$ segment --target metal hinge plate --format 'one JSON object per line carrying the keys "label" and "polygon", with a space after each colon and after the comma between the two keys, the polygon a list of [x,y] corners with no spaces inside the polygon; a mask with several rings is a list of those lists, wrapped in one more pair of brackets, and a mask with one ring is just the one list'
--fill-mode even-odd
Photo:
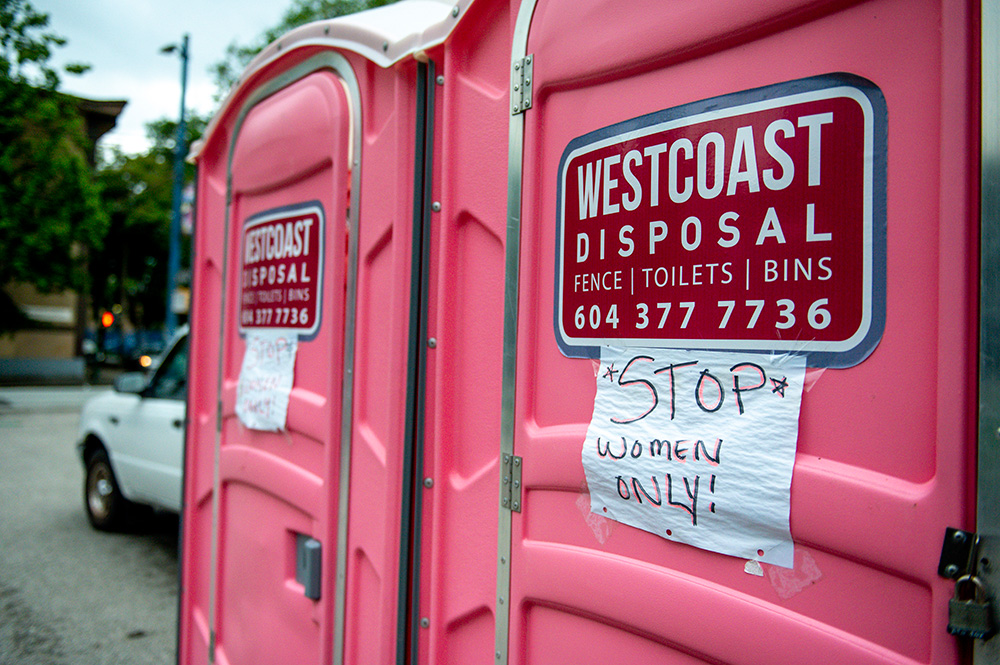
{"label": "metal hinge plate", "polygon": [[949,579],[957,579],[961,576],[969,574],[975,575],[977,567],[977,554],[980,537],[975,533],[948,527],[945,534],[939,564],[938,574],[942,577]]}
{"label": "metal hinge plate", "polygon": [[511,87],[512,115],[516,115],[524,112],[532,106],[533,64],[533,54],[514,61],[512,67],[512,83]]}
{"label": "metal hinge plate", "polygon": [[522,457],[502,454],[502,469],[501,502],[503,507],[514,512],[521,513],[521,482],[523,462]]}

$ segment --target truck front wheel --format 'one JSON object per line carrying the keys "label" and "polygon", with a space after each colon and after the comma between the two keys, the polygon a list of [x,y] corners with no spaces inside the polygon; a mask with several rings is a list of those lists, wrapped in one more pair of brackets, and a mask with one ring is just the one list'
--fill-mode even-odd
{"label": "truck front wheel", "polygon": [[87,458],[84,488],[84,502],[89,521],[94,528],[107,531],[118,530],[127,522],[134,506],[121,493],[107,454],[103,449],[98,449]]}

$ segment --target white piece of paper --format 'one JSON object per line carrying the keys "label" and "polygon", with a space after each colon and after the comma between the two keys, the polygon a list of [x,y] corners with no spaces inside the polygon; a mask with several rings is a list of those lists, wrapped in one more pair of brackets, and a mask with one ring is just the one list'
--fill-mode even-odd
{"label": "white piece of paper", "polygon": [[280,431],[285,429],[288,403],[294,380],[294,370],[298,341],[295,331],[273,330],[257,330],[246,333],[246,347],[237,388],[236,413],[240,420],[247,428],[268,431]]}
{"label": "white piece of paper", "polygon": [[790,488],[798,431],[798,423],[806,361],[804,356],[640,348],[616,349],[604,347],[598,372],[594,411],[582,452],[593,512],[664,537],[715,552],[791,568],[794,551],[789,525]]}

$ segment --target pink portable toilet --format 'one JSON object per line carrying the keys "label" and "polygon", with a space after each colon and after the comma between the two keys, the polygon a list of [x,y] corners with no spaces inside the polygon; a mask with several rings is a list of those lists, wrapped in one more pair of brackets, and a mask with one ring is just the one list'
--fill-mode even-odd
{"label": "pink portable toilet", "polygon": [[[432,155],[442,145],[441,110],[433,104],[445,73],[430,56],[463,19],[468,8],[430,0],[410,0],[385,8],[305,26],[276,41],[254,60],[211,124],[197,153],[198,189],[195,278],[180,621],[180,663],[389,663],[407,657],[423,623],[417,577],[421,495],[449,487],[445,477],[436,486],[422,459],[423,411],[430,408],[423,377],[435,371],[433,335],[471,375],[485,370],[466,355],[490,342],[497,351],[488,354],[497,370],[477,385],[496,388],[470,397],[479,407],[471,433],[493,460],[499,419],[489,417],[485,404],[498,403],[503,280],[502,215],[490,221],[497,228],[484,234],[475,217],[483,210],[457,211],[448,230],[430,222],[441,206],[432,182]],[[493,196],[491,210],[503,210],[502,161],[482,169],[450,168],[456,189],[487,177],[494,183],[476,196]],[[454,285],[456,268],[480,280],[447,292],[459,314],[428,316],[429,290]],[[492,608],[492,574],[483,576],[479,604],[472,612],[481,640],[492,642],[493,621],[474,618]],[[493,465],[472,480],[454,483],[491,488],[481,501],[492,516]],[[484,551],[495,551],[495,523],[491,517],[474,539]],[[499,111],[484,148],[494,150],[505,128],[505,116]],[[483,244],[493,247],[494,271],[476,270]],[[505,106],[503,79],[486,96],[495,107]],[[485,319],[464,307],[484,291]],[[434,328],[443,317],[450,330],[464,326],[456,342]],[[431,267],[428,252],[432,242],[450,264]],[[506,79],[502,41],[491,64]],[[474,51],[481,35],[468,33],[463,48]],[[460,87],[481,98],[477,79]],[[462,517],[462,509],[452,507],[448,518]]]}
{"label": "pink portable toilet", "polygon": [[[529,100],[512,99],[508,259],[505,341],[503,455],[518,465],[518,511],[501,511],[496,662],[941,663],[996,661],[994,643],[948,634],[957,578],[986,558],[997,527],[996,489],[981,484],[976,508],[976,401],[980,138],[988,136],[995,160],[996,105],[980,120],[980,77],[996,95],[996,7],[966,2],[619,3],[542,0],[521,3],[512,60],[531,81]],[[995,474],[995,414],[986,451]],[[996,225],[996,198],[982,220]],[[984,561],[978,576],[997,588]],[[995,316],[981,331],[989,347]],[[994,353],[981,357],[995,377]]]}
{"label": "pink portable toilet", "polygon": [[181,663],[601,663],[624,660],[677,663],[995,663],[997,642],[977,639],[960,606],[977,581],[995,598],[996,472],[996,275],[978,267],[996,255],[1000,15],[994,7],[954,1],[614,3],[591,0],[481,0],[453,3],[407,0],[395,5],[297,29],[270,46],[254,61],[213,122],[200,149],[179,653]]}

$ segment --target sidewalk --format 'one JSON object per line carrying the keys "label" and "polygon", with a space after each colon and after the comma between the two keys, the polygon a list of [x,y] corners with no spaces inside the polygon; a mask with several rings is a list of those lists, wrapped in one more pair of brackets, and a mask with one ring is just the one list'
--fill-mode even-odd
{"label": "sidewalk", "polygon": [[110,389],[106,386],[78,386],[74,387],[0,387],[0,416],[12,413],[52,412],[79,412],[86,401],[97,394]]}
{"label": "sidewalk", "polygon": [[28,386],[69,386],[76,387],[88,385],[111,385],[117,375],[123,371],[120,367],[103,365],[88,365],[82,357],[75,358],[0,358],[0,388]]}

